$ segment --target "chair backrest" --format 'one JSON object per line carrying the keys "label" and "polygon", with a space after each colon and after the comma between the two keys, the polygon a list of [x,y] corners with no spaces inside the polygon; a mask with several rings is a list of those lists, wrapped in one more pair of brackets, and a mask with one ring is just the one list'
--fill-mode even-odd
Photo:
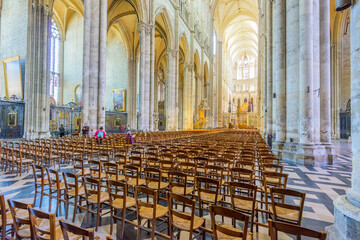
{"label": "chair backrest", "polygon": [[[278,211],[282,211],[285,209],[297,213],[297,218],[296,222],[295,219],[293,220],[298,224],[302,223],[301,222],[303,211],[305,201],[306,193],[293,190],[289,189],[277,188],[270,188],[271,199],[274,218],[275,221],[279,220],[278,219]],[[287,202],[295,202],[295,203],[299,202],[299,204],[290,204]],[[291,198],[290,201],[287,201],[286,197],[287,198]]]}
{"label": "chair backrest", "polygon": [[97,196],[97,202],[100,203],[101,191],[101,180],[95,179],[91,177],[84,177],[82,178],[83,180],[84,186],[86,198],[87,199],[93,195]]}
{"label": "chair backrest", "polygon": [[222,166],[212,165],[207,165],[205,168],[205,175],[207,178],[211,178],[219,181],[221,185],[221,180],[223,179],[223,175],[224,169]]}
{"label": "chair backrest", "polygon": [[186,195],[187,179],[187,174],[181,172],[172,171],[168,173],[169,179],[169,188],[171,192],[174,186],[175,187],[180,187],[184,189],[184,191],[183,195]]}
{"label": "chair backrest", "polygon": [[324,232],[320,232],[292,224],[285,223],[276,221],[271,220],[273,219],[268,219],[270,236],[271,240],[278,240],[278,235],[277,237],[278,232],[282,232],[288,234],[290,234],[296,236],[300,236],[321,240],[326,240],[327,234]]}
{"label": "chair backrest", "polygon": [[231,181],[241,182],[245,183],[249,183],[249,184],[253,183],[254,176],[254,172],[253,170],[236,167],[234,168],[232,168],[230,172],[231,172]]}
{"label": "chair backrest", "polygon": [[84,176],[85,173],[84,160],[82,157],[75,157],[74,162],[74,173],[77,174],[81,174],[79,175]]}
{"label": "chair backrest", "polygon": [[123,209],[126,209],[126,198],[128,190],[127,191],[128,187],[127,184],[122,182],[117,181],[108,179],[106,182],[107,184],[107,189],[108,189],[110,205],[112,205],[113,201],[114,201],[117,199],[122,199],[123,201]]}
{"label": "chair backrest", "polygon": [[46,168],[49,184],[52,186],[56,186],[56,189],[60,189],[60,181],[59,172],[56,170],[54,170],[50,168]]}
{"label": "chair backrest", "polygon": [[137,179],[136,184],[137,185],[138,185],[138,181],[140,177],[140,171],[138,167],[130,165],[125,165],[124,173],[126,180],[127,181],[133,179]]}
{"label": "chair backrest", "polygon": [[151,182],[157,182],[158,184],[158,190],[160,189],[161,175],[161,171],[159,169],[151,167],[147,167],[145,168],[144,168],[146,183],[149,184]]}
{"label": "chair backrest", "polygon": [[[0,195],[0,215],[1,223],[5,223],[7,222],[6,213],[7,210],[6,209],[5,200],[4,195]],[[1,233],[1,239],[5,239],[6,233],[6,224],[2,224],[0,229]]]}
{"label": "chair backrest", "polygon": [[20,238],[25,238],[23,237],[31,238],[31,236],[23,236],[19,235],[19,231],[22,226],[30,225],[29,213],[28,212],[28,207],[33,207],[33,205],[32,204],[28,204],[8,199],[8,203],[11,213],[13,220],[13,224],[15,231],[16,235]]}
{"label": "chair backrest", "polygon": [[253,202],[252,206],[252,210],[254,210],[256,202],[257,186],[255,185],[245,183],[237,182],[230,182],[230,191],[231,201],[233,208],[235,205],[236,199],[239,199],[245,201],[251,201]]}
{"label": "chair backrest", "polygon": [[214,197],[215,203],[217,203],[220,187],[220,183],[218,180],[210,178],[204,177],[198,177],[196,178],[197,186],[197,190],[199,199],[201,199],[201,197],[202,193],[206,193],[215,194],[215,199]]}
{"label": "chair backrest", "polygon": [[118,180],[119,172],[119,168],[118,164],[114,163],[106,162],[103,164],[105,172],[107,176],[107,178],[110,178]]}
{"label": "chair backrest", "polygon": [[269,187],[282,188],[286,188],[287,182],[288,174],[272,172],[264,172],[262,173],[264,185],[267,189]]}
{"label": "chair backrest", "polygon": [[69,232],[77,236],[81,236],[89,238],[87,239],[89,240],[94,240],[94,230],[92,229],[84,229],[82,228],[69,223],[67,223],[62,220],[59,221],[61,227],[64,239],[65,240],[70,240],[70,239],[68,234]]}
{"label": "chair backrest", "polygon": [[[213,205],[211,205],[210,208],[211,220],[212,224],[212,228],[214,240],[222,239],[220,238],[219,237],[219,233],[228,236],[230,236],[226,239],[236,238],[245,239],[243,240],[247,239],[247,235],[249,220],[249,215],[244,214],[236,210],[225,207]],[[233,228],[226,226],[224,226],[216,222],[216,216],[219,216],[233,219],[235,226],[236,224],[236,220],[243,222],[243,226],[242,231],[239,226],[233,227]]]}
{"label": "chair backrest", "polygon": [[65,185],[65,189],[67,193],[68,193],[74,189],[75,189],[75,197],[77,197],[79,193],[80,188],[79,181],[79,179],[78,181],[80,175],[71,173],[69,172],[63,172],[63,178]]}
{"label": "chair backrest", "polygon": [[[55,214],[53,213],[47,213],[30,207],[28,208],[29,212],[29,216],[30,220],[31,231],[34,236],[36,240],[55,240],[62,236],[57,236],[56,230],[55,219]],[[48,220],[49,225],[45,227],[40,225],[42,219]]]}
{"label": "chair backrest", "polygon": [[102,163],[100,161],[90,160],[89,162],[88,160],[90,170],[90,174],[92,177],[96,177],[100,178],[102,170],[103,170],[102,167]]}
{"label": "chair backrest", "polygon": [[46,182],[45,175],[44,167],[43,167],[39,165],[32,164],[34,178],[35,182],[41,182],[41,184],[44,184]]}
{"label": "chair backrest", "polygon": [[[137,213],[139,214],[141,206],[142,207],[152,208],[153,210],[153,218],[156,218],[156,210],[158,195],[158,191],[156,190],[151,189],[147,187],[141,186],[136,186],[135,189],[135,194]],[[141,195],[145,195],[146,202],[145,202],[142,200],[140,198]],[[151,200],[152,197],[152,202]]]}

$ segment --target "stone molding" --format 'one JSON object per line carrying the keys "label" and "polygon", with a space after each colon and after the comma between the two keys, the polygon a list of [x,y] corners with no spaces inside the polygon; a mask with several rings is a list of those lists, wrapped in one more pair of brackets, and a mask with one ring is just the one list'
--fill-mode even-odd
{"label": "stone molding", "polygon": [[138,26],[138,30],[139,34],[144,33],[145,33],[146,36],[150,36],[152,34],[154,27],[154,25],[149,24],[142,22],[140,22]]}

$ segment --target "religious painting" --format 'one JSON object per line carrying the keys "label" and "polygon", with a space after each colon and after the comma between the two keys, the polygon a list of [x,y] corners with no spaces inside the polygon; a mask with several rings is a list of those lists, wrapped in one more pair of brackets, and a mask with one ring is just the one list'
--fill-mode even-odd
{"label": "religious painting", "polygon": [[81,86],[80,84],[76,86],[75,89],[74,94],[75,92],[75,104],[78,106],[82,106],[82,100],[83,102],[82,96],[83,92],[82,85]]}
{"label": "religious painting", "polygon": [[13,111],[11,111],[8,115],[8,126],[11,127],[11,128],[16,126],[17,124],[17,113],[16,113]]}
{"label": "religious painting", "polygon": [[117,111],[122,112],[126,111],[125,100],[125,89],[115,89],[117,90],[113,90],[113,107],[114,111]]}
{"label": "religious painting", "polygon": [[116,118],[114,122],[114,126],[117,127],[121,127],[122,125],[122,119],[120,118]]}
{"label": "religious painting", "polygon": [[22,80],[21,71],[20,58],[18,55],[17,57],[11,58],[3,61],[4,74],[5,84],[6,99],[9,100],[22,100],[23,98],[23,91]]}

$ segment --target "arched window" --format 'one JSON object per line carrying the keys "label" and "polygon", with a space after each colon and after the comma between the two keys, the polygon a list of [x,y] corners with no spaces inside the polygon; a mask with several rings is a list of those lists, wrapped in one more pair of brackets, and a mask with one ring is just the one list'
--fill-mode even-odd
{"label": "arched window", "polygon": [[60,76],[60,51],[61,37],[60,32],[55,23],[53,19],[52,21],[51,28],[51,48],[50,69],[50,94],[55,100],[57,104],[58,101],[58,91]]}
{"label": "arched window", "polygon": [[255,60],[254,58],[250,58],[249,65],[249,77],[250,79],[255,78]]}
{"label": "arched window", "polygon": [[241,59],[238,63],[237,68],[237,79],[240,80],[242,79],[242,62]]}
{"label": "arched window", "polygon": [[249,79],[249,60],[247,56],[245,55],[244,59],[243,70],[243,79]]}

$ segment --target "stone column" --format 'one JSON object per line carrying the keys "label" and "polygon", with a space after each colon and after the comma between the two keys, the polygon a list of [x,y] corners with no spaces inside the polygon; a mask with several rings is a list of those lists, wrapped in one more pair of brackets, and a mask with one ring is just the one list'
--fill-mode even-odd
{"label": "stone column", "polygon": [[132,56],[131,56],[128,62],[129,69],[128,76],[128,87],[127,98],[127,102],[126,106],[128,115],[128,123],[131,129],[136,129],[137,127],[137,66],[137,62],[136,57]]}
{"label": "stone column", "polygon": [[300,49],[299,56],[299,71],[300,91],[300,95],[299,110],[300,120],[299,133],[300,143],[304,145],[313,145],[313,129],[312,114],[313,110],[312,103],[312,94],[313,88],[312,84],[313,76],[312,70],[313,58],[313,37],[312,39],[313,31],[313,6],[312,1],[299,1],[300,34],[299,49]]}
{"label": "stone column", "polygon": [[352,115],[351,113],[352,129],[352,149],[353,153],[352,188],[347,190],[346,195],[338,197],[334,202],[335,224],[327,228],[328,235],[328,239],[333,240],[355,240],[360,239],[360,158],[360,147],[359,143],[360,139],[360,69],[355,66],[360,66],[360,5],[360,0],[354,0],[351,9],[351,21],[350,25],[351,37],[351,93],[352,97],[351,101]]}
{"label": "stone column", "polygon": [[267,100],[266,87],[266,53],[267,55],[266,48],[267,41],[266,30],[266,18],[265,14],[266,8],[266,0],[260,0],[259,21],[259,31],[260,35],[259,40],[259,49],[258,72],[258,92],[257,90],[258,96],[258,104],[256,105],[262,104],[257,107],[257,111],[261,126],[261,134],[265,137],[266,131],[266,113],[267,105],[266,98]]}
{"label": "stone column", "polygon": [[45,138],[50,136],[49,129],[50,106],[49,85],[50,74],[49,70],[50,56],[50,31],[53,5],[54,1],[52,0],[46,1],[32,0],[28,24],[29,29],[28,34],[27,57],[26,62],[26,74],[25,95],[26,99],[25,104],[25,138],[29,139],[40,138]]}
{"label": "stone column", "polygon": [[320,3],[320,139],[322,143],[325,147],[327,151],[328,157],[328,163],[333,164],[337,159],[335,151],[333,146],[331,142],[331,60],[330,19],[330,2],[327,0],[321,0]]}
{"label": "stone column", "polygon": [[166,88],[168,92],[167,93],[167,101],[166,108],[167,106],[166,116],[167,114],[166,123],[166,127],[168,131],[175,131],[177,128],[176,107],[176,101],[177,103],[176,94],[176,87],[177,89],[176,82],[176,71],[178,60],[178,51],[176,50],[168,49],[167,52],[167,60],[168,64],[167,69],[168,70],[167,75],[167,80],[166,82],[167,86]]}
{"label": "stone column", "polygon": [[223,106],[222,97],[222,91],[223,86],[222,82],[222,66],[223,60],[222,56],[223,50],[223,43],[222,41],[218,41],[217,47],[218,67],[217,72],[218,76],[217,83],[217,121],[218,119],[217,125],[218,127],[222,127],[223,125],[223,115],[222,104]]}
{"label": "stone column", "polygon": [[188,67],[186,61],[185,63],[184,61],[183,66],[184,71],[183,76],[184,74],[183,79],[183,98],[182,100],[183,104],[182,109],[183,107],[183,115],[181,116],[183,119],[183,124],[182,129],[185,130],[187,129],[187,114],[188,102],[187,102],[189,94],[188,96]]}
{"label": "stone column", "polygon": [[83,123],[88,123],[91,132],[95,131],[98,127],[102,126],[105,127],[105,105],[106,83],[106,68],[105,64],[106,60],[106,50],[107,28],[107,0],[91,0],[85,1],[84,10],[84,45],[83,78],[83,105],[82,109],[83,115],[82,119]]}
{"label": "stone column", "polygon": [[274,9],[273,18],[275,29],[273,29],[274,34],[273,37],[274,48],[273,57],[273,68],[274,82],[276,86],[275,97],[276,106],[275,110],[276,118],[276,144],[275,148],[281,149],[283,144],[286,140],[286,0],[274,0]]}
{"label": "stone column", "polygon": [[186,94],[186,96],[184,96],[186,104],[186,129],[188,130],[193,129],[193,114],[192,99],[192,95],[193,77],[192,79],[193,73],[193,65],[191,64],[187,64],[186,69],[187,67],[187,74],[186,79],[184,82],[184,86]]}
{"label": "stone column", "polygon": [[151,38],[154,26],[149,24],[144,23],[140,23],[138,28],[140,36],[140,87],[140,117],[139,130],[149,130],[150,128],[151,100],[150,102],[151,76],[150,68],[151,60]]}
{"label": "stone column", "polygon": [[267,123],[267,127],[266,131],[268,135],[272,135],[273,131],[273,101],[272,103],[273,97],[273,89],[272,68],[273,59],[272,56],[272,44],[270,44],[272,41],[272,1],[267,1],[266,6],[266,18],[267,40],[267,52],[266,67],[267,71],[266,75],[267,83],[267,117],[266,121]]}

